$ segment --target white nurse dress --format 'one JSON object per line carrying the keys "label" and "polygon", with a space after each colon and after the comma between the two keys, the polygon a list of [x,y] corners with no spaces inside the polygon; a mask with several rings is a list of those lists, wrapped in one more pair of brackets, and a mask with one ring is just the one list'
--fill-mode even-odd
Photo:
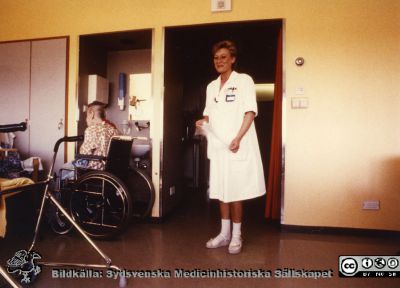
{"label": "white nurse dress", "polygon": [[251,111],[257,113],[257,106],[254,82],[250,76],[246,74],[240,74],[233,71],[224,86],[220,90],[220,77],[210,83],[207,87],[207,91],[206,106],[203,115],[209,117],[208,131],[207,135],[208,143],[207,155],[210,160],[210,181],[209,194],[210,198],[219,200],[226,203],[254,198],[262,195],[266,193],[264,175],[260,152],[255,127],[253,122],[241,141],[239,150],[235,153],[231,152],[228,147],[239,131],[243,122],[243,118],[246,112]]}

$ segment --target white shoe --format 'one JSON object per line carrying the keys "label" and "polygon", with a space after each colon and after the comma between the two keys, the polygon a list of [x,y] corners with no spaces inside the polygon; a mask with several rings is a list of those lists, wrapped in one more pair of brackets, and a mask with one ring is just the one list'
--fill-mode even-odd
{"label": "white shoe", "polygon": [[230,243],[228,248],[228,252],[231,254],[238,254],[240,253],[242,249],[243,239],[241,237],[237,238],[238,237],[233,237],[231,242]]}
{"label": "white shoe", "polygon": [[225,246],[228,246],[230,242],[230,239],[225,238],[223,235],[219,234],[217,237],[213,238],[212,238],[206,243],[206,247],[211,249],[213,248],[217,248]]}

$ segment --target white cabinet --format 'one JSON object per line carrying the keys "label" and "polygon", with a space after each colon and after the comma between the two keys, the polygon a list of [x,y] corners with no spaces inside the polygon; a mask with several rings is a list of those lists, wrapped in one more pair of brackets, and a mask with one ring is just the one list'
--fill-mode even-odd
{"label": "white cabinet", "polygon": [[[67,38],[62,38],[55,39],[0,43],[0,124],[17,123],[25,120],[29,120],[28,130],[24,132],[18,132],[15,144],[23,157],[38,156],[42,158],[45,168],[48,168],[52,157],[52,150],[57,139],[65,135],[65,116],[67,65]],[[61,146],[57,163],[58,168],[64,161],[64,150]]]}
{"label": "white cabinet", "polygon": [[[14,42],[0,44],[0,124],[4,124],[19,123],[29,118],[30,77],[30,42]],[[19,151],[24,155],[29,155],[29,133],[23,132],[16,132],[17,137],[14,142],[18,147]]]}
{"label": "white cabinet", "polygon": [[99,101],[105,104],[108,104],[109,92],[109,83],[107,79],[102,77],[98,75],[84,75],[80,77],[79,94],[80,99],[84,102],[81,103],[86,106],[94,101]]}

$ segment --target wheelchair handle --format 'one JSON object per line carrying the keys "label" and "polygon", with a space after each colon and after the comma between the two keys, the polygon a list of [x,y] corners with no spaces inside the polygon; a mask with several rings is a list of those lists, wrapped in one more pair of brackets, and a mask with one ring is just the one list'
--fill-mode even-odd
{"label": "wheelchair handle", "polygon": [[56,153],[58,150],[59,149],[59,145],[64,142],[76,142],[85,140],[83,135],[79,135],[77,136],[66,136],[57,140],[57,141],[54,147],[54,152]]}
{"label": "wheelchair handle", "polygon": [[0,125],[0,133],[5,133],[19,131],[25,131],[27,128],[27,124],[26,122],[22,122],[18,124],[12,124]]}

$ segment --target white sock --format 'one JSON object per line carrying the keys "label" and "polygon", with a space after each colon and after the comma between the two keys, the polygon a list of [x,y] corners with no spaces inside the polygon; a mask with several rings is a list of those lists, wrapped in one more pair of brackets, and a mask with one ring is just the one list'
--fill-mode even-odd
{"label": "white sock", "polygon": [[231,220],[229,219],[221,219],[221,230],[220,235],[221,235],[226,239],[230,239],[231,237]]}
{"label": "white sock", "polygon": [[241,223],[237,223],[233,222],[232,237],[233,238],[237,238],[238,240],[241,236]]}

